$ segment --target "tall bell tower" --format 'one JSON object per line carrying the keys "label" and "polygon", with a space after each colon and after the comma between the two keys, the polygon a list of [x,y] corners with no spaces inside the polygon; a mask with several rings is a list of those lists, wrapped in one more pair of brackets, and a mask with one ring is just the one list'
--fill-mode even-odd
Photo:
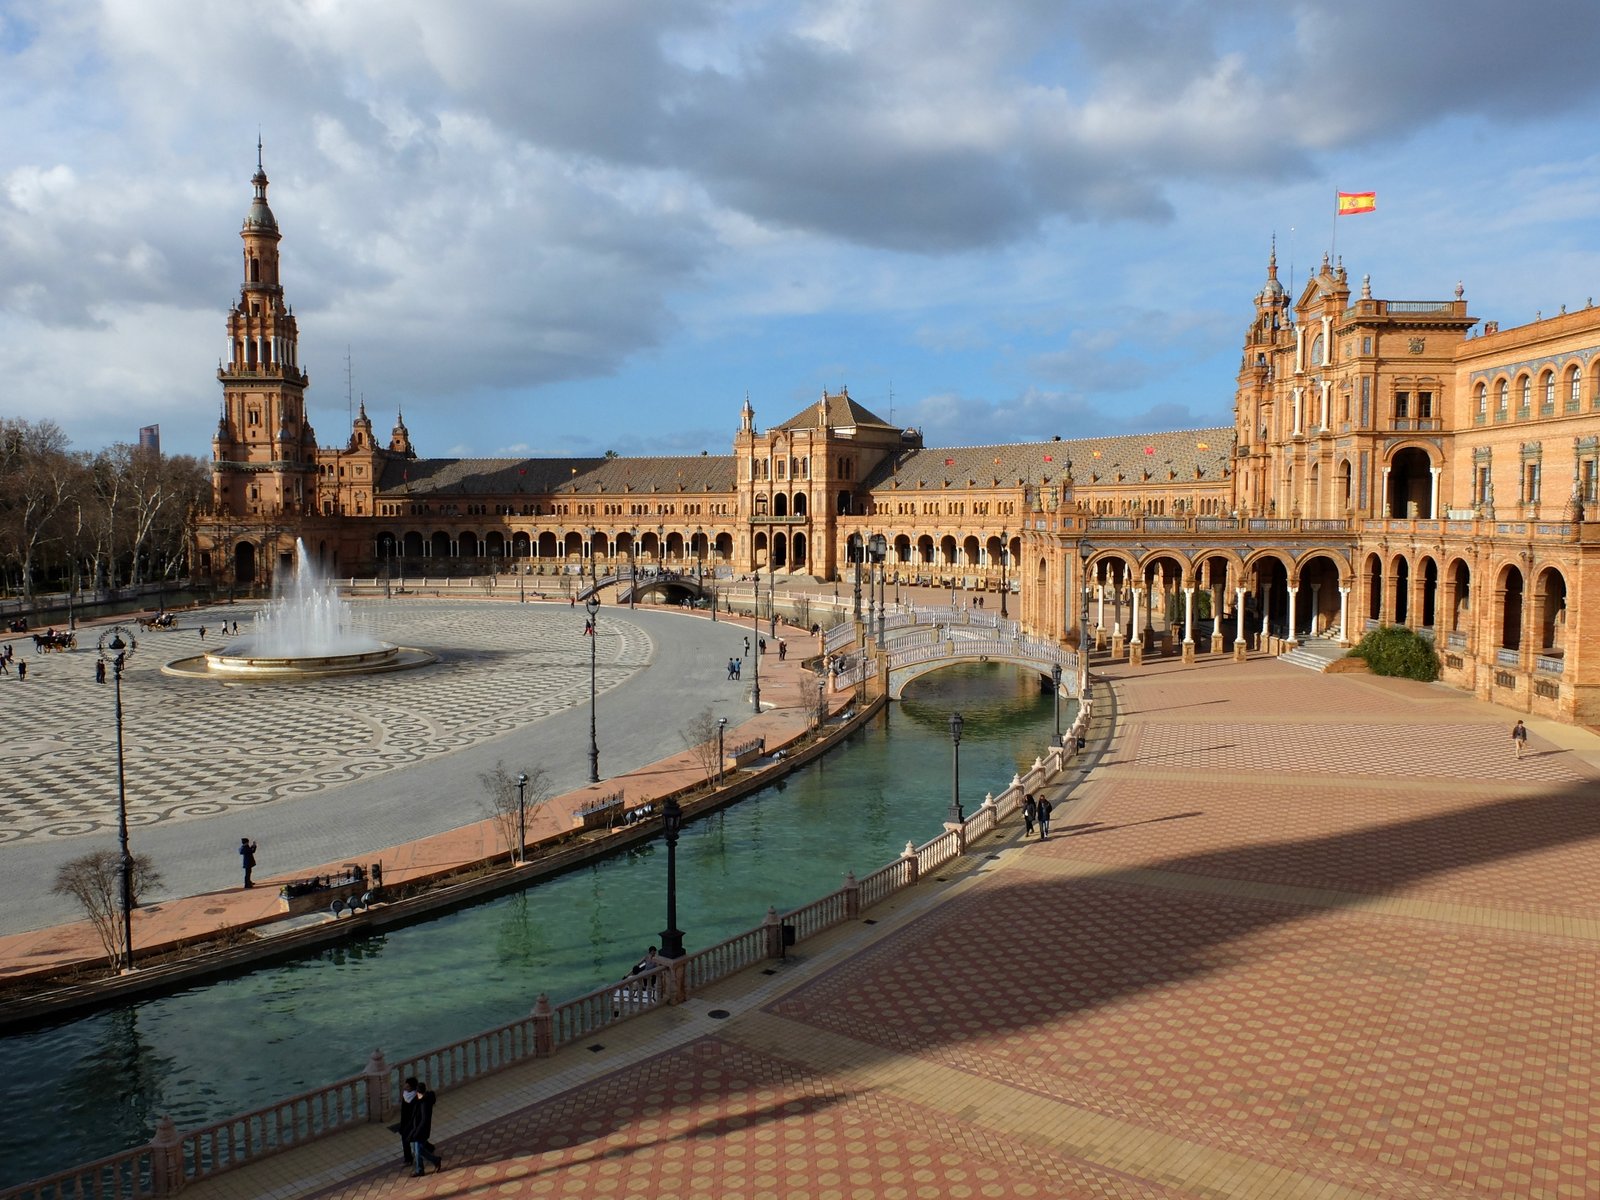
{"label": "tall bell tower", "polygon": [[304,392],[310,381],[299,365],[296,318],[285,302],[279,274],[279,229],[266,197],[268,181],[261,162],[261,145],[258,139],[258,167],[252,179],[253,197],[241,228],[243,280],[240,295],[227,315],[228,361],[217,370],[223,389],[223,408],[213,448],[214,509],[220,514],[280,518],[310,515],[316,511],[317,451],[315,433],[306,420]]}

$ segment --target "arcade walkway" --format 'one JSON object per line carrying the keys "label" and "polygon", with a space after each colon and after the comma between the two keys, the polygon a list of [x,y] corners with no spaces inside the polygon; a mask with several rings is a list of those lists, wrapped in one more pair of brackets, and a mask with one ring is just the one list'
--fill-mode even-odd
{"label": "arcade walkway", "polygon": [[1583,1197],[1600,1174],[1593,983],[1600,974],[1600,875],[1591,868],[1600,831],[1600,737],[1573,728],[1536,723],[1525,759],[1514,759],[1507,715],[1441,688],[1354,676],[1324,677],[1260,658],[1253,661],[1108,669],[1120,709],[1076,798],[1058,808],[1053,839],[1023,843],[1015,826],[969,855],[964,869],[804,948],[806,957],[731,980],[711,995],[608,1031],[600,1042],[442,1096],[434,1127],[447,1169],[419,1180],[402,1176],[393,1135],[371,1126],[188,1190],[198,1200],[224,1196],[999,1197]]}

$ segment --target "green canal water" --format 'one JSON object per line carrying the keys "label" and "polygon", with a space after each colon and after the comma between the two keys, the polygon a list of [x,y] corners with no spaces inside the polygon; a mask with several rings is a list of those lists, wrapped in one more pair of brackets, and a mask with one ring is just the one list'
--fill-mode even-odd
{"label": "green canal water", "polygon": [[[658,841],[494,900],[297,959],[2,1040],[13,1091],[0,1186],[13,1184],[147,1142],[157,1117],[169,1114],[182,1129],[210,1122],[358,1072],[375,1046],[393,1061],[524,1015],[542,991],[558,1002],[624,975],[664,926],[665,849]],[[678,849],[679,922],[692,952],[760,923],[769,905],[783,912],[836,889],[848,870],[862,876],[938,833],[949,804],[951,760],[948,714],[962,711],[961,777],[967,813],[1031,763],[1050,738],[1053,705],[1035,675],[993,664],[951,668],[920,680],[916,691],[837,749],[769,789],[685,827]]]}

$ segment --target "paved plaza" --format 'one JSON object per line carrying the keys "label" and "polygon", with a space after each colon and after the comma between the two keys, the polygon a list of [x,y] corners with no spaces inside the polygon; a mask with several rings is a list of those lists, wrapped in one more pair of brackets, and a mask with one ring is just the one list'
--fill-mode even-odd
{"label": "paved plaza", "polygon": [[[483,819],[487,802],[476,775],[503,760],[511,771],[543,765],[556,792],[587,780],[589,657],[583,610],[565,605],[406,599],[356,603],[380,638],[438,653],[438,664],[413,671],[302,683],[224,684],[165,676],[162,664],[219,645],[222,619],[248,624],[253,609],[245,605],[185,612],[175,629],[141,634],[123,681],[129,819],[134,850],[151,854],[166,880],[166,894],[189,895],[238,885],[237,840],[248,834],[260,844],[263,878],[363,854]],[[92,848],[116,845],[116,781],[112,685],[94,683],[96,626],[85,626],[76,652],[35,656],[28,638],[16,642],[31,667],[26,682],[0,675],[0,900],[0,934],[77,919],[73,903],[48,891],[58,863]],[[684,749],[682,726],[703,706],[737,721],[748,712],[748,685],[726,681],[726,658],[741,653],[749,629],[672,612],[602,608],[596,667],[603,774],[609,778]]]}
{"label": "paved plaza", "polygon": [[587,1196],[852,1200],[951,1197],[1576,1197],[1593,1195],[1600,1172],[1595,989],[1600,966],[1600,739],[1588,731],[1533,721],[1527,758],[1513,757],[1509,714],[1440,687],[1357,676],[1318,676],[1268,659],[1107,668],[1117,711],[1097,714],[1091,771],[1059,808],[1052,840],[1023,842],[1015,825],[973,849],[961,866],[811,943],[770,975],[750,972],[684,1004],[607,1031],[597,1042],[445,1094],[433,1125],[447,1170],[419,1180],[401,1177],[390,1134],[367,1127],[191,1189],[195,1196]]}

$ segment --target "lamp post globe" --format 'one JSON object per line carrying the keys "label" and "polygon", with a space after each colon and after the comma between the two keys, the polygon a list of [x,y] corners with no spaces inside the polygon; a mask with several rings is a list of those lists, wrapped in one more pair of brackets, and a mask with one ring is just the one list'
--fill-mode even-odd
{"label": "lamp post globe", "polygon": [[948,719],[953,748],[952,793],[947,823],[962,824],[964,820],[960,798],[959,769],[959,749],[964,721],[959,712],[953,712]]}
{"label": "lamp post globe", "polygon": [[591,652],[591,692],[590,715],[589,782],[594,783],[599,782],[596,706],[596,644],[598,639],[597,616],[600,605],[597,597],[593,593],[584,605],[588,616],[588,628]]}

